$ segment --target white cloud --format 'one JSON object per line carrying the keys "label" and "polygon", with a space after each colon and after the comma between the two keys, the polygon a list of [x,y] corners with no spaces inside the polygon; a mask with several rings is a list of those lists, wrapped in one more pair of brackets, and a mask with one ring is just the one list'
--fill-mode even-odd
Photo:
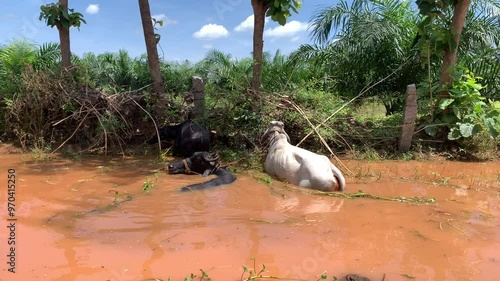
{"label": "white cloud", "polygon": [[[177,20],[173,19],[172,19],[168,17],[164,14],[158,14],[156,15],[152,15],[152,18],[154,18],[158,21],[163,21],[163,26],[165,26],[171,24],[177,24],[178,22]],[[160,28],[159,24],[157,27]]]}
{"label": "white cloud", "polygon": [[194,37],[200,39],[205,39],[209,40],[218,38],[223,37],[227,37],[229,34],[228,30],[225,27],[221,25],[213,24],[206,24],[198,31],[193,34]]}
{"label": "white cloud", "polygon": [[[253,31],[254,25],[254,15],[250,15],[242,22],[237,26],[233,29],[238,32],[249,31]],[[269,19],[267,16],[265,19],[265,23],[267,23]]]}
{"label": "white cloud", "polygon": [[98,4],[91,4],[86,8],[86,12],[89,14],[97,14],[99,12],[99,8],[100,9]]}
{"label": "white cloud", "polygon": [[289,22],[283,26],[279,26],[271,29],[267,29],[264,33],[265,36],[274,37],[292,37],[296,36],[297,33],[307,30],[309,25],[306,23],[301,22],[297,21],[291,21]]}
{"label": "white cloud", "polygon": [[300,36],[296,36],[290,39],[292,40],[289,41],[293,42],[296,42],[300,40],[302,38]]}

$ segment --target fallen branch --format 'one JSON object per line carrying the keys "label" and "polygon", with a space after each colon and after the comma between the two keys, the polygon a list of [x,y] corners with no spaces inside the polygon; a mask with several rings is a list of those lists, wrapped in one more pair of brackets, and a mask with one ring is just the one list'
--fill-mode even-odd
{"label": "fallen branch", "polygon": [[[359,94],[340,107],[327,118],[314,128],[314,130],[318,129],[319,127],[323,125],[329,120],[333,117],[339,112],[350,104],[357,99],[363,95],[371,89],[377,85],[388,79],[390,77],[399,71],[403,68],[403,66],[407,64],[409,60],[406,60],[406,62],[402,64],[395,70],[391,73],[377,82],[369,86],[368,85],[363,88]],[[310,136],[313,132],[309,132],[301,141],[298,142],[297,146],[298,146]]]}
{"label": "fallen branch", "polygon": [[90,113],[91,112],[87,112],[87,113],[83,119],[80,122],[77,127],[69,137],[54,150],[49,154],[49,156],[53,154],[68,142],[76,133],[85,120],[85,119]]}
{"label": "fallen branch", "polygon": [[288,103],[294,107],[304,118],[313,129],[315,131],[323,145],[328,149],[331,154],[342,167],[352,175],[354,175],[354,173],[343,164],[338,157],[334,154],[332,150],[328,145],[317,129],[310,121],[305,112],[297,105],[293,102],[286,99],[281,99],[284,101]]}
{"label": "fallen branch", "polygon": [[130,100],[132,101],[142,110],[150,117],[154,124],[157,135],[158,141],[159,151],[161,154],[161,143],[160,134],[156,122],[149,112],[146,110],[141,106],[132,98],[129,97]]}
{"label": "fallen branch", "polygon": [[424,204],[429,203],[435,203],[436,199],[432,197],[417,197],[419,196],[411,197],[400,196],[398,197],[387,197],[369,194],[360,190],[356,193],[332,192],[315,191],[311,191],[310,194],[327,196],[332,197],[337,197],[349,199],[365,198],[378,200],[398,202],[407,203]]}

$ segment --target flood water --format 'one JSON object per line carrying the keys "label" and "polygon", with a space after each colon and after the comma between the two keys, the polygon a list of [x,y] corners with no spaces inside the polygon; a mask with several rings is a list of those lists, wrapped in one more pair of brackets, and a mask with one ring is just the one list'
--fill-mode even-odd
{"label": "flood water", "polygon": [[[152,278],[181,280],[193,273],[199,276],[201,268],[214,280],[240,280],[243,265],[251,270],[255,257],[257,270],[266,265],[265,275],[316,281],[325,270],[330,277],[354,273],[366,276],[372,280],[404,280],[500,280],[500,163],[487,163],[392,161],[377,162],[343,161],[355,175],[347,177],[346,194],[359,191],[384,197],[406,197],[423,196],[436,198],[436,203],[414,204],[365,198],[352,199],[314,195],[273,180],[269,186],[265,181],[265,175],[258,171],[239,173],[237,181],[231,185],[202,192],[180,193],[176,190],[183,185],[206,180],[196,175],[168,175],[163,171],[155,172],[161,166],[150,159],[93,157],[82,160],[59,159],[36,163],[29,155],[0,154],[0,172],[4,180],[0,190],[0,280],[99,280],[128,281]],[[15,211],[15,273],[9,272],[9,235],[7,177],[10,167],[16,171]],[[147,178],[154,187],[148,192],[142,193],[143,185]],[[133,199],[111,207],[114,200],[123,200],[129,193]]]}

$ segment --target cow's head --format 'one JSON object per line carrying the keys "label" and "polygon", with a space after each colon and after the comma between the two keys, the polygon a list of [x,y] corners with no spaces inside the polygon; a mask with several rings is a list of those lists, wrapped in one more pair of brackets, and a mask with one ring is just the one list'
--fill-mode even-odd
{"label": "cow's head", "polygon": [[198,174],[202,174],[203,176],[207,176],[213,173],[219,166],[219,156],[217,152],[195,152],[191,157],[180,160],[172,163],[168,165],[168,170],[169,174],[182,174],[180,173],[189,174],[194,173]]}
{"label": "cow's head", "polygon": [[261,144],[265,146],[266,145],[273,139],[276,134],[282,134],[286,136],[288,142],[290,143],[290,139],[288,135],[284,129],[284,123],[280,121],[271,121],[270,124],[264,134],[262,135],[261,140]]}

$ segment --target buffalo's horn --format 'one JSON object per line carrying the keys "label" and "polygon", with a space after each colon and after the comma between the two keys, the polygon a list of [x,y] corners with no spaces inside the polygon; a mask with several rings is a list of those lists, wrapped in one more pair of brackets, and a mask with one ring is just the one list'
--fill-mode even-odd
{"label": "buffalo's horn", "polygon": [[220,157],[218,153],[216,152],[215,152],[204,156],[204,159],[209,162],[213,161],[217,161]]}
{"label": "buffalo's horn", "polygon": [[283,130],[282,132],[287,138],[288,143],[291,143],[290,138],[287,133]]}
{"label": "buffalo's horn", "polygon": [[266,131],[261,137],[260,143],[262,144],[266,143],[264,142],[267,141],[268,133],[269,130],[267,129]]}

